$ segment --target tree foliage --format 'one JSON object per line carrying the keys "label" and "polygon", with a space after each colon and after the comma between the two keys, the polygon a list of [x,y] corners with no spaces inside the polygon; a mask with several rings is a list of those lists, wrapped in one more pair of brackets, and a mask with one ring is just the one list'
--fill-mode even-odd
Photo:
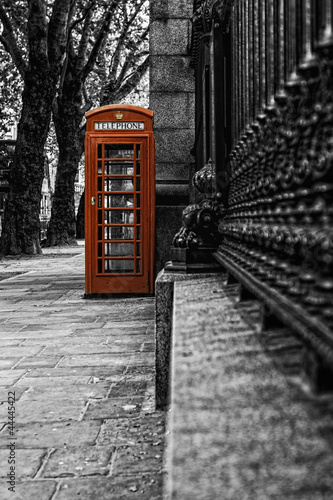
{"label": "tree foliage", "polygon": [[[5,128],[12,110],[17,111],[22,95],[22,107],[16,151],[22,139],[22,122],[32,88],[38,80],[39,91],[47,95],[52,109],[59,151],[57,178],[50,229],[49,244],[70,243],[75,235],[74,194],[74,182],[78,165],[83,149],[84,127],[84,115],[87,110],[102,104],[120,102],[135,89],[148,68],[148,0],[56,0],[45,2],[41,0],[0,0],[0,20],[2,24],[0,40],[3,49],[7,54],[0,64],[1,75],[8,84],[1,98],[4,110],[0,116],[1,127]],[[3,245],[6,253],[34,252],[41,250],[36,240],[38,203],[35,195],[34,206],[34,228],[28,228],[34,232],[33,244],[24,245],[19,237],[8,238],[8,230]],[[10,232],[16,234],[26,232],[14,203],[9,203],[6,212],[12,212]],[[40,154],[33,162],[39,162],[39,167],[29,180],[38,192],[44,159]],[[30,135],[30,141],[38,142],[44,154],[46,136],[39,129],[38,136]],[[49,128],[50,114],[48,106],[42,120],[46,133]],[[16,155],[14,175],[20,178],[20,158]],[[13,181],[10,198],[18,200]],[[52,82],[45,77],[45,69],[51,70]],[[36,109],[32,117],[39,122]],[[28,199],[29,185],[23,198]],[[10,93],[15,84],[17,91]],[[30,239],[29,235],[25,234],[25,239]]]}

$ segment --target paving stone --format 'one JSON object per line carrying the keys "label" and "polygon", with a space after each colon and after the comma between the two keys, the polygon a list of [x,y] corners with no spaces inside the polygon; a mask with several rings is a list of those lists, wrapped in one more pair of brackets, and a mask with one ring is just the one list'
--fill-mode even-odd
{"label": "paving stone", "polygon": [[66,357],[62,359],[58,366],[60,367],[81,366],[109,366],[111,367],[127,364],[146,365],[144,364],[150,365],[154,364],[154,356],[149,353],[139,353],[135,354],[125,353],[113,353],[115,354],[78,355],[76,356]]}
{"label": "paving stone", "polygon": [[[87,367],[82,366],[80,367],[61,367],[53,368],[52,370],[44,368],[30,370],[27,376],[39,378],[40,377],[53,377],[51,378],[59,377],[63,379],[67,377],[74,380],[79,380],[74,383],[85,383],[89,381],[92,376],[103,378],[115,375],[121,375],[127,371],[126,364],[122,365],[106,367],[91,366]],[[78,377],[84,377],[81,379]]]}
{"label": "paving stone", "polygon": [[89,345],[77,345],[77,344],[65,346],[56,346],[48,347],[43,351],[42,356],[48,356],[56,354],[68,355],[75,354],[98,354],[122,352],[130,353],[132,351],[134,352],[140,350],[141,343],[135,343],[122,345],[121,343],[117,344],[106,344],[102,345],[93,343],[94,339],[93,338]]}
{"label": "paving stone", "polygon": [[15,492],[9,491],[7,489],[3,488],[1,499],[2,500],[51,500],[53,494],[56,490],[57,484],[55,481],[46,480],[40,481],[22,481],[16,483]]}
{"label": "paving stone", "polygon": [[164,438],[165,424],[165,412],[156,412],[156,413],[143,417],[127,419],[129,418],[109,419],[102,424],[101,430],[97,439],[96,444],[97,446],[108,445],[120,446],[121,445],[134,445],[141,442],[160,444]]}
{"label": "paving stone", "polygon": [[[94,445],[100,430],[101,422],[97,420],[89,421],[71,421],[35,423],[18,424],[16,428],[18,438],[16,445],[17,448],[61,448],[70,444],[78,446],[92,446]],[[8,443],[8,437],[6,433],[6,428],[0,434],[0,448],[6,448]]]}
{"label": "paving stone", "polygon": [[[113,326],[112,327],[113,323],[106,323],[102,328],[98,330],[98,335],[104,335],[111,338],[115,336],[116,337],[120,337],[121,335],[132,336],[140,336],[147,333],[147,325],[143,326],[138,326],[122,327],[117,324],[117,326]],[[78,336],[80,337],[85,336],[92,337],[94,332],[90,329],[75,328],[74,333],[71,335],[74,337]]]}
{"label": "paving stone", "polygon": [[89,447],[85,447],[75,448],[69,447],[65,449],[56,450],[49,458],[41,476],[46,478],[69,477],[80,477],[96,475],[100,475],[105,476],[109,474],[113,455],[115,452],[115,447],[105,447],[91,446]]}
{"label": "paving stone", "polygon": [[[31,448],[27,449],[17,449],[13,450],[13,458],[10,458],[10,448],[5,449],[0,449],[0,462],[2,465],[0,469],[0,478],[5,478],[10,471],[10,464],[7,462],[15,459],[16,478],[21,480],[28,478],[33,478],[41,467],[43,459],[47,453],[47,449],[35,449]],[[0,493],[3,486],[3,481],[0,481]],[[9,438],[7,444],[11,442]]]}
{"label": "paving stone", "polygon": [[70,500],[76,498],[83,500],[90,500],[94,499],[105,500],[127,500],[131,499],[150,500],[162,500],[162,496],[161,492],[162,486],[162,475],[158,474],[144,474],[139,476],[114,478],[115,477],[95,477],[79,479],[63,480],[61,487],[54,500]]}
{"label": "paving stone", "polygon": [[[56,338],[52,338],[48,337],[48,338],[39,339],[31,338],[24,341],[24,345],[41,345],[50,347],[63,346],[68,344],[71,345],[88,345],[91,343],[101,344],[107,342],[107,338],[104,336],[95,336],[93,332],[90,337],[83,336],[81,337],[76,337],[69,335],[66,337]],[[19,340],[16,342],[20,342]]]}
{"label": "paving stone", "polygon": [[107,400],[91,402],[83,418],[87,420],[94,419],[98,419],[119,418],[136,416],[140,414],[141,406],[143,401],[143,397],[132,397],[116,399],[114,398]]}
{"label": "paving stone", "polygon": [[[23,341],[19,339],[15,340],[9,339],[1,339],[1,343],[2,346],[5,347],[17,347],[21,345]],[[1,334],[0,333],[0,338],[1,338]]]}
{"label": "paving stone", "polygon": [[116,475],[131,475],[135,473],[158,472],[162,472],[161,460],[163,453],[163,443],[152,442],[154,443],[141,443],[134,445],[123,445],[119,447],[116,460],[113,466],[112,473]]}
{"label": "paving stone", "polygon": [[28,368],[35,368],[44,367],[53,368],[59,363],[62,358],[61,354],[60,356],[56,357],[52,356],[44,357],[28,357],[21,360],[15,367],[15,369]]}
{"label": "paving stone", "polygon": [[130,396],[144,396],[145,392],[147,388],[147,381],[124,381],[112,386],[109,394],[109,398],[119,398],[124,397],[126,398]]}
{"label": "paving stone", "polygon": [[[62,421],[71,419],[78,420],[85,405],[85,399],[67,399],[63,398],[56,400],[51,397],[39,402],[37,406],[35,401],[22,400],[18,401],[16,405],[15,419],[17,423],[41,422],[54,421]],[[8,417],[7,406],[1,405],[0,408],[0,419]],[[70,395],[66,394],[68,398]]]}
{"label": "paving stone", "polygon": [[15,387],[20,385],[32,387],[37,386],[43,386],[52,384],[56,384],[62,386],[72,385],[75,384],[88,383],[92,375],[82,376],[84,375],[78,376],[73,376],[69,377],[65,375],[61,376],[52,377],[50,373],[50,376],[46,377],[33,376],[25,377],[19,380],[16,383]]}
{"label": "paving stone", "polygon": [[21,360],[21,357],[9,357],[7,358],[0,358],[0,369],[4,370],[12,368]]}
{"label": "paving stone", "polygon": [[33,338],[42,340],[46,338],[57,338],[66,337],[70,335],[73,331],[72,329],[62,329],[60,330],[37,330],[29,331],[25,330],[24,332],[21,330],[17,332],[4,335],[4,338],[17,339],[28,339]]}
{"label": "paving stone", "polygon": [[37,401],[47,399],[52,393],[52,398],[57,399],[64,398],[66,394],[72,394],[73,399],[77,399],[77,398],[86,400],[91,399],[101,399],[106,397],[111,387],[111,382],[99,382],[94,384],[80,384],[72,385],[66,384],[66,386],[56,386],[51,383],[47,385],[43,385],[31,387],[28,391],[23,393],[22,400]]}
{"label": "paving stone", "polygon": [[14,387],[6,388],[0,387],[0,402],[7,402],[8,400],[9,395],[11,399],[15,397],[15,401],[19,401],[23,396],[28,389],[28,387],[18,387],[12,388]]}
{"label": "paving stone", "polygon": [[[16,444],[18,461],[24,465],[20,470],[18,463],[17,490],[21,500],[49,500],[81,498],[111,498],[126,499],[136,497],[146,500],[162,499],[162,477],[153,473],[145,474],[138,472],[110,476],[117,454],[117,446],[137,444],[134,436],[149,442],[163,443],[161,439],[149,430],[150,422],[160,432],[160,428],[151,415],[154,409],[152,384],[154,379],[154,341],[153,320],[154,298],[134,298],[92,301],[83,299],[84,283],[84,255],[78,258],[58,261],[56,257],[13,260],[10,265],[29,270],[29,274],[21,274],[18,281],[6,281],[0,299],[1,312],[5,314],[0,321],[0,336],[5,360],[23,353],[20,363],[10,370],[0,363],[0,382],[4,403],[0,408],[0,459],[6,458],[9,433],[6,410],[7,390],[16,390]],[[140,421],[139,427],[129,425],[126,439],[115,430],[117,444],[112,443],[111,428],[106,429],[100,444],[96,444],[104,419],[104,424],[110,421]],[[2,486],[0,482],[0,496],[2,500]],[[12,493],[11,500],[16,498]]]}
{"label": "paving stone", "polygon": [[133,321],[122,321],[124,322],[116,321],[109,321],[104,325],[103,330],[107,329],[111,329],[114,330],[118,329],[121,331],[125,331],[123,330],[128,329],[133,335],[132,331],[139,331],[141,332],[145,330],[149,324],[149,321],[131,320]]}
{"label": "paving stone", "polygon": [[4,386],[11,385],[15,383],[26,373],[27,373],[27,370],[26,370],[19,369],[14,371],[12,370],[0,370],[0,386]]}

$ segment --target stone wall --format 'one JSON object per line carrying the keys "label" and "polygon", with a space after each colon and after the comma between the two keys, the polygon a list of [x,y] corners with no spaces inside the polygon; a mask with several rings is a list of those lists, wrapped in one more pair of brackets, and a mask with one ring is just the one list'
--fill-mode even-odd
{"label": "stone wall", "polygon": [[156,267],[158,272],[169,258],[169,250],[174,235],[181,226],[181,216],[183,208],[188,205],[191,199],[189,183],[194,171],[194,159],[190,153],[194,143],[195,114],[194,109],[194,77],[190,62],[189,48],[191,37],[191,24],[189,19],[192,14],[193,6],[193,0],[151,0],[150,27],[150,107],[154,112],[154,131],[156,143]]}

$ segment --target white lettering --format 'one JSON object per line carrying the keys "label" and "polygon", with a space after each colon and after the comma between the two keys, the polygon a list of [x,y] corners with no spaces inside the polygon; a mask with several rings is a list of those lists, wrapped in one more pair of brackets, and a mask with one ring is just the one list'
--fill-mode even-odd
{"label": "white lettering", "polygon": [[135,130],[133,129],[143,130],[144,128],[144,122],[95,122],[94,127],[95,130]]}

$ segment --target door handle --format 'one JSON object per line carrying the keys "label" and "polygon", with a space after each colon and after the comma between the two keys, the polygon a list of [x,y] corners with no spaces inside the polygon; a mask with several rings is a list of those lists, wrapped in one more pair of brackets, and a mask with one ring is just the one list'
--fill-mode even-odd
{"label": "door handle", "polygon": [[91,205],[95,205],[96,203],[96,199],[97,198],[93,197],[91,199]]}

